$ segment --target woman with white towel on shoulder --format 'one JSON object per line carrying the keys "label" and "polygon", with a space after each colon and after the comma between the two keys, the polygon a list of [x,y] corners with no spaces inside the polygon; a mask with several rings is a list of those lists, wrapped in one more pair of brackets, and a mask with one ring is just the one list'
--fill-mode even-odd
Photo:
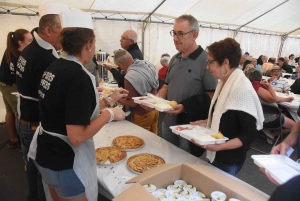
{"label": "woman with white towel on shoulder", "polygon": [[207,150],[207,157],[211,164],[230,174],[235,176],[240,171],[244,164],[251,143],[256,135],[258,130],[262,129],[264,118],[261,104],[256,93],[253,88],[251,83],[241,70],[237,69],[241,56],[241,51],[240,44],[230,37],[214,43],[207,47],[208,55],[207,68],[214,77],[220,79],[210,105],[209,116],[207,120],[202,120],[194,122],[190,124],[198,125],[206,123],[208,128],[216,132],[221,132],[224,136],[229,138],[229,140],[222,144],[206,145],[202,146],[198,145]]}

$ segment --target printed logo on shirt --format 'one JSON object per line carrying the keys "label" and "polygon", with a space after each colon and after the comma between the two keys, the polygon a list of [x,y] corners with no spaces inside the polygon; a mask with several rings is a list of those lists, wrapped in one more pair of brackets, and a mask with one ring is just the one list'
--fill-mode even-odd
{"label": "printed logo on shirt", "polygon": [[24,72],[25,68],[25,66],[27,62],[21,55],[18,60],[17,65],[18,69],[22,72]]}
{"label": "printed logo on shirt", "polygon": [[15,71],[14,68],[14,64],[12,63],[11,62],[9,67],[10,67],[11,74],[15,74],[14,71]]}
{"label": "printed logo on shirt", "polygon": [[[43,74],[40,85],[46,90],[49,90],[51,85],[51,82],[54,80],[55,76],[55,75],[50,72],[46,71]],[[44,98],[45,96],[45,94],[40,90],[38,90],[38,93],[41,98]]]}

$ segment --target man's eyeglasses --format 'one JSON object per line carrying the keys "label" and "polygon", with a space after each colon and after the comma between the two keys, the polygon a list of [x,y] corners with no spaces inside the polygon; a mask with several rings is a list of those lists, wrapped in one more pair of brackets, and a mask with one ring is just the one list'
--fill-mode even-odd
{"label": "man's eyeglasses", "polygon": [[207,66],[211,66],[209,65],[217,60],[207,60]]}
{"label": "man's eyeglasses", "polygon": [[133,39],[126,38],[122,36],[121,35],[121,40],[131,40]]}
{"label": "man's eyeglasses", "polygon": [[172,37],[177,36],[179,38],[183,38],[183,36],[189,33],[194,32],[194,30],[192,30],[188,32],[185,33],[181,32],[176,33],[173,29],[171,32],[170,30],[170,34]]}

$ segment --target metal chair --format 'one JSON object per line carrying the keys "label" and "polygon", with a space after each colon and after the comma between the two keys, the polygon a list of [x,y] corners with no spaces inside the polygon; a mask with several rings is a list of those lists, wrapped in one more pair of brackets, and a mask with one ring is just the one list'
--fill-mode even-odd
{"label": "metal chair", "polygon": [[[283,140],[283,136],[284,134],[288,134],[290,131],[290,129],[288,129],[282,128],[282,123],[280,119],[280,123],[279,126],[275,128],[271,128],[264,126],[263,127],[262,131],[263,131],[265,135],[263,135],[263,137],[267,137],[267,141],[269,144],[273,144],[272,148],[276,145],[280,138]],[[261,103],[262,107],[264,113],[277,115],[276,116],[276,118],[281,115],[281,109],[278,107]],[[277,137],[274,144],[274,139],[269,136],[268,131],[275,132],[277,134],[272,137]],[[270,154],[258,149],[251,147],[251,149],[266,154]]]}
{"label": "metal chair", "polygon": [[[290,129],[286,129],[282,128],[282,123],[280,119],[279,127],[273,128],[269,128],[264,126],[263,129],[263,130],[272,131],[280,131],[276,134],[278,134],[277,138],[274,144],[272,145],[274,146],[276,145],[280,137],[282,141],[283,140],[283,136],[284,134],[288,134],[290,131]],[[281,115],[281,109],[278,107],[277,107],[271,105],[267,105],[263,103],[262,104],[262,108],[264,113],[273,114],[277,115],[276,116],[276,118]]]}

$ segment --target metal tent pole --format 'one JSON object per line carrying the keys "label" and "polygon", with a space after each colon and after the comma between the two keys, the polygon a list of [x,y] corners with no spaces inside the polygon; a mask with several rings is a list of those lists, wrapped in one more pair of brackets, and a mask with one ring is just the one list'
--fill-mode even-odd
{"label": "metal tent pole", "polygon": [[167,0],[164,0],[151,12],[143,22],[142,37],[142,52],[144,55],[145,45],[145,39],[144,41],[145,37],[145,31],[147,26],[150,22],[151,17],[156,10]]}

